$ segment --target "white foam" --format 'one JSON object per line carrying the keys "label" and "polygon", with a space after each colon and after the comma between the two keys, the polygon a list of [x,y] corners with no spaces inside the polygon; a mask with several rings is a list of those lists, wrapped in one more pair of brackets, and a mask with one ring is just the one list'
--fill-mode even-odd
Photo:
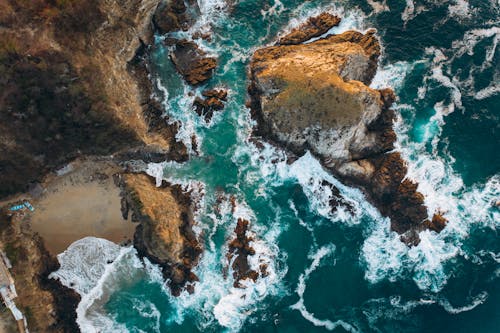
{"label": "white foam", "polygon": [[352,325],[342,320],[332,321],[328,319],[319,319],[315,317],[313,313],[309,312],[306,307],[304,301],[304,294],[307,281],[312,273],[320,266],[322,261],[325,258],[333,256],[336,248],[334,244],[330,244],[319,248],[316,252],[309,255],[309,259],[312,259],[310,266],[299,276],[299,280],[296,291],[300,298],[298,302],[290,306],[291,309],[298,310],[304,318],[317,327],[323,327],[330,331],[340,327],[344,328],[347,332],[358,332],[358,330]]}
{"label": "white foam", "polygon": [[412,0],[406,0],[406,6],[402,14],[401,13],[401,18],[405,23],[411,19],[413,18],[415,10],[415,6]]}
{"label": "white foam", "polygon": [[387,0],[384,0],[380,2],[379,1],[371,0],[367,0],[367,2],[373,9],[374,13],[378,14],[382,12],[390,11],[390,9],[388,5],[387,4]]}
{"label": "white foam", "polygon": [[274,2],[272,6],[265,10],[261,9],[261,14],[264,19],[268,19],[271,16],[278,16],[282,14],[282,13],[285,9],[284,5],[278,0],[274,0]]}
{"label": "white foam", "polygon": [[426,49],[426,53],[434,56],[432,62],[432,74],[430,78],[434,79],[438,82],[443,86],[449,88],[451,91],[453,101],[456,107],[462,109],[462,95],[460,90],[456,83],[452,81],[452,79],[443,72],[443,66],[449,62],[448,58],[444,54],[441,50],[432,47]]}
{"label": "white foam", "polygon": [[469,4],[466,0],[453,0],[453,4],[451,4],[448,8],[449,15],[453,17],[464,18],[470,18],[471,14]]}
{"label": "white foam", "polygon": [[482,100],[496,95],[500,92],[500,84],[494,83],[493,82],[490,86],[486,87],[475,93],[474,98],[478,100]]}
{"label": "white foam", "polygon": [[420,62],[411,63],[400,61],[395,63],[386,65],[382,68],[378,69],[374,78],[371,83],[370,87],[374,89],[381,89],[389,87],[395,89],[402,86],[407,74],[411,72],[414,66]]}
{"label": "white foam", "polygon": [[220,24],[221,20],[225,18],[228,6],[225,0],[197,0],[198,6],[200,10],[200,14],[197,18],[195,23],[190,28],[188,32],[190,36],[195,32],[200,32],[206,34],[212,31],[213,26]]}
{"label": "white foam", "polygon": [[473,297],[472,301],[470,304],[463,306],[459,307],[455,307],[446,299],[439,299],[438,304],[440,304],[448,313],[453,314],[458,314],[464,312],[470,311],[487,301],[488,296],[488,292],[482,292],[477,295],[477,296]]}
{"label": "white foam", "polygon": [[124,283],[130,283],[141,277],[143,266],[136,254],[135,248],[129,247],[121,247],[109,241],[93,237],[86,237],[70,245],[67,250],[58,256],[61,267],[58,271],[51,273],[49,277],[57,279],[64,285],[74,290],[80,294],[81,300],[76,310],[77,314],[77,323],[83,332],[95,333],[104,331],[123,332],[128,332],[124,325],[120,325],[107,315],[103,307],[108,300],[110,295]]}
{"label": "white foam", "polygon": [[120,253],[121,247],[114,243],[103,239],[92,237],[87,237],[77,241],[72,244],[62,253],[57,256],[60,265],[60,269],[50,274],[49,278],[58,279],[63,285],[76,291],[81,295],[87,294],[91,289],[95,287],[105,270],[107,265],[115,260]]}

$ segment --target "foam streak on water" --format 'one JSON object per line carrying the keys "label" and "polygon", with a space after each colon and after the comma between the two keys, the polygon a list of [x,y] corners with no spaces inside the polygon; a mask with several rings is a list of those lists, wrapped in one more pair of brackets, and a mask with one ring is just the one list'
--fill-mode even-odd
{"label": "foam streak on water", "polygon": [[291,308],[300,312],[303,317],[314,325],[319,327],[323,327],[331,331],[339,327],[341,327],[349,332],[359,332],[356,328],[350,324],[342,320],[332,321],[328,319],[324,320],[316,318],[313,313],[309,312],[306,307],[304,301],[304,294],[306,287],[306,283],[312,273],[320,266],[321,262],[324,258],[333,256],[336,248],[334,244],[330,244],[322,247],[308,257],[312,260],[311,264],[299,278],[299,282],[296,291],[300,298],[298,302],[290,306]]}

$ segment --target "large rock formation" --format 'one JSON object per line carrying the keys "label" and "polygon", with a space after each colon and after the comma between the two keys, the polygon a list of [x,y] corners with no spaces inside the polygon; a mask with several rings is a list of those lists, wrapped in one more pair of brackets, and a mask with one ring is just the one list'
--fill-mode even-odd
{"label": "large rock formation", "polygon": [[192,201],[189,193],[183,192],[180,186],[171,186],[164,182],[161,187],[156,187],[154,178],[143,174],[123,174],[118,179],[123,191],[122,210],[124,217],[128,218],[130,209],[132,221],[140,223],[136,229],[134,237],[134,245],[141,256],[147,257],[153,262],[160,265],[174,295],[179,295],[185,286],[190,292],[193,287],[192,283],[198,280],[195,274],[190,271],[195,266],[202,251],[201,247],[192,229],[193,219]]}
{"label": "large rock formation", "polygon": [[322,164],[343,180],[363,188],[371,201],[379,208],[383,215],[390,217],[392,229],[405,235],[405,241],[412,243],[418,242],[416,231],[429,227],[423,195],[416,191],[418,186],[405,178],[407,171],[405,164],[398,153],[391,152],[396,136],[392,128],[394,113],[390,108],[395,97],[391,89],[377,90],[368,87],[377,69],[380,47],[373,29],[364,34],[353,30],[338,35],[334,35],[306,44],[273,46],[257,50],[253,56],[250,66],[250,104],[252,114],[258,123],[256,134],[266,137],[300,155],[309,150],[321,160]]}

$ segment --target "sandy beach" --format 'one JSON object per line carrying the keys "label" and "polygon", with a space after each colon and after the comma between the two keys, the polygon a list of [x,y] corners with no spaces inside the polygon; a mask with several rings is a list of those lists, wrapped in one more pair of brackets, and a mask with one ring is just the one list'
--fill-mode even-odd
{"label": "sandy beach", "polygon": [[132,239],[136,225],[129,220],[123,220],[120,209],[120,192],[118,187],[114,184],[112,175],[121,170],[111,162],[103,161],[97,162],[79,161],[69,165],[44,184],[44,188],[40,196],[32,199],[32,203],[35,208],[35,212],[29,212],[25,216],[30,219],[32,229],[43,237],[46,247],[51,253],[56,254],[63,252],[72,242],[87,236],[93,236],[107,239],[114,242],[119,243]]}

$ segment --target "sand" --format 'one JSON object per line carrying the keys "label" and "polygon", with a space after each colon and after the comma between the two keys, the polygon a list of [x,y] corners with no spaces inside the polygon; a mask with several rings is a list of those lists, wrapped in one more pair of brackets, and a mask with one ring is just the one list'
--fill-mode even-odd
{"label": "sand", "polygon": [[63,171],[63,175],[56,176],[44,184],[43,193],[38,199],[34,199],[32,203],[35,208],[35,212],[27,212],[26,216],[30,217],[32,229],[43,237],[47,249],[53,254],[59,254],[75,241],[88,236],[93,236],[107,239],[116,243],[120,243],[132,239],[136,225],[130,221],[122,219],[120,201],[119,188],[114,184],[112,175],[121,170],[111,162],[101,161],[74,162]]}

